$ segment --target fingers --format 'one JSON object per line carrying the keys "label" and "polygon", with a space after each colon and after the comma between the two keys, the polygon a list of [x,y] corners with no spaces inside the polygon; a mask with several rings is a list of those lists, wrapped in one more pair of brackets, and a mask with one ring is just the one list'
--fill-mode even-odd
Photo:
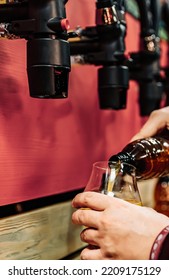
{"label": "fingers", "polygon": [[151,118],[147,121],[138,134],[133,137],[134,141],[135,139],[139,139],[149,137],[154,135],[158,133],[157,132],[165,127],[165,122],[162,120],[155,117],[156,118]]}
{"label": "fingers", "polygon": [[72,222],[75,224],[82,225],[86,227],[97,228],[98,228],[99,222],[99,214],[100,212],[95,211],[88,209],[77,209],[72,215]]}
{"label": "fingers", "polygon": [[101,253],[100,248],[94,248],[94,247],[89,245],[89,246],[82,250],[81,254],[80,256],[82,260],[103,260],[102,254]]}
{"label": "fingers", "polygon": [[160,110],[156,110],[152,112],[149,118],[142,128],[131,140],[131,141],[135,141],[135,140],[152,136],[156,134],[160,131],[166,127],[167,127],[167,120],[169,117],[169,109],[166,110],[162,109]]}
{"label": "fingers", "polygon": [[[130,203],[121,199],[108,196],[104,194],[102,194],[95,192],[84,192],[79,194],[73,199],[72,204],[73,207],[78,208],[72,215],[72,221],[74,224],[83,225],[87,227],[96,228],[96,229],[100,228],[100,226],[102,222],[103,217],[102,217],[104,210],[107,210],[110,206],[112,210],[116,210],[115,211],[120,208],[124,208]],[[132,207],[132,203],[131,206],[129,207]]]}
{"label": "fingers", "polygon": [[[75,208],[90,208],[98,211],[102,211],[105,210],[108,205],[108,204],[110,197],[106,196],[106,195],[95,192],[84,192],[77,195],[76,196],[72,201],[72,206]],[[111,203],[111,200],[110,201]]]}
{"label": "fingers", "polygon": [[82,241],[92,245],[95,246],[99,247],[98,232],[99,231],[93,228],[87,228],[83,230],[80,235]]}
{"label": "fingers", "polygon": [[155,125],[157,124],[150,124],[148,121],[142,128],[139,133],[138,133],[133,137],[132,138],[130,141],[130,142],[133,141],[144,138],[150,137],[156,134],[157,134],[158,130],[157,126]]}
{"label": "fingers", "polygon": [[101,211],[104,211],[108,205],[111,198],[103,194],[98,193],[94,192],[84,192],[75,196],[75,197],[72,202],[72,206],[79,209],[72,214],[72,221],[74,224],[83,225],[87,227],[94,228],[98,228],[100,224],[101,215]]}

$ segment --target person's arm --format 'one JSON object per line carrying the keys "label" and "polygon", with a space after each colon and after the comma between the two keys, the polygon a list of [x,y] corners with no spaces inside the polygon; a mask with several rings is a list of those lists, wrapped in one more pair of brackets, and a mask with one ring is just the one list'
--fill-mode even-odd
{"label": "person's arm", "polygon": [[[90,245],[82,251],[81,256],[82,259],[97,259],[95,260],[103,259],[121,259],[126,260],[135,259],[139,260],[144,259],[150,259],[150,254],[152,251],[153,244],[159,234],[165,227],[169,226],[169,218],[166,216],[158,213],[154,210],[146,207],[141,207],[117,198],[106,196],[106,195],[94,192],[85,192],[77,195],[72,202],[72,206],[79,209],[73,213],[72,218],[73,223],[86,226],[86,227],[81,233],[81,239]],[[87,208],[86,211],[82,209]]]}
{"label": "person's arm", "polygon": [[160,132],[165,128],[169,129],[169,106],[168,106],[161,109],[153,111],[150,115],[148,119],[141,129],[137,134],[132,137],[131,141],[152,136]]}
{"label": "person's arm", "polygon": [[[168,106],[161,109],[153,111],[150,115],[147,121],[141,129],[130,141],[138,140],[139,139],[153,136],[157,134],[158,134],[165,129],[169,130],[169,106]],[[150,259],[169,259],[169,227],[166,228],[168,229],[163,229],[159,234],[154,242],[154,243],[151,250]],[[168,133],[169,136],[169,132]]]}

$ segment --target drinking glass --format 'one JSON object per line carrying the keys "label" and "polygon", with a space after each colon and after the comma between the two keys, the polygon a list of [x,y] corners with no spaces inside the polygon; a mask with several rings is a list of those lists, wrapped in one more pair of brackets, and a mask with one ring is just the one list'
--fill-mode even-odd
{"label": "drinking glass", "polygon": [[137,184],[136,176],[135,167],[127,163],[120,162],[104,161],[98,161],[100,162],[95,162],[93,165],[91,174],[88,182],[84,191],[94,191],[99,192],[104,194],[122,199],[134,204],[141,205],[142,205],[140,196]]}

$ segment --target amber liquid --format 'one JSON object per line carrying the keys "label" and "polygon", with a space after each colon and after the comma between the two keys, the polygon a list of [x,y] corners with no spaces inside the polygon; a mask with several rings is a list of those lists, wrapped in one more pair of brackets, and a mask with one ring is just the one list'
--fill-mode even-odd
{"label": "amber liquid", "polygon": [[142,206],[142,205],[141,201],[131,200],[124,200],[126,201],[133,204],[140,206]]}

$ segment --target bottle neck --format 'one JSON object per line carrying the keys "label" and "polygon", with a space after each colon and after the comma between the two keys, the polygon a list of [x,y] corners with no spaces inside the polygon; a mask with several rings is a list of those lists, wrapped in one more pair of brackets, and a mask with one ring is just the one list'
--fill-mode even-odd
{"label": "bottle neck", "polygon": [[118,162],[127,163],[135,167],[136,169],[136,175],[137,179],[141,179],[142,176],[141,175],[137,165],[137,161],[135,160],[134,160],[133,156],[129,153],[125,152],[121,152],[117,154],[112,156],[109,160],[110,161],[114,161]]}
{"label": "bottle neck", "polygon": [[132,165],[134,165],[134,161],[132,159],[131,155],[129,153],[125,152],[121,152],[117,154],[112,156],[109,160],[110,161],[118,161],[131,164]]}

